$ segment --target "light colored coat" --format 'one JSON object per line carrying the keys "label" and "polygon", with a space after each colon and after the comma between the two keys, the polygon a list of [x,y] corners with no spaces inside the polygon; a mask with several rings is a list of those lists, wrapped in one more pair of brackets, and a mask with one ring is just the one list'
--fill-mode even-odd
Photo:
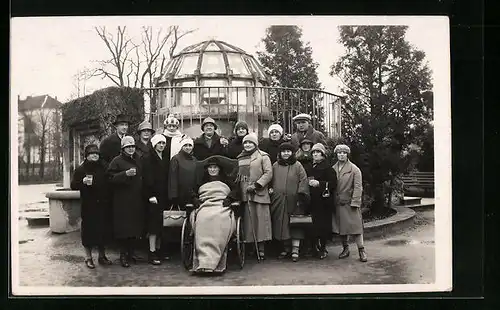
{"label": "light colored coat", "polygon": [[359,168],[354,164],[348,160],[343,168],[339,172],[339,163],[337,162],[333,167],[337,175],[336,207],[336,211],[333,220],[333,231],[341,235],[359,234],[363,234],[363,228],[361,208],[362,192],[362,174]]}
{"label": "light colored coat", "polygon": [[[273,171],[271,161],[269,155],[261,150],[257,150],[251,155],[250,168],[250,173],[249,182],[241,182],[241,188],[243,197],[243,201],[249,200],[257,203],[266,204],[270,204],[271,201],[268,190],[268,185],[271,181],[273,177]],[[247,196],[246,189],[249,183],[252,183],[259,183],[262,187],[261,189],[257,189],[254,195],[249,195]]]}

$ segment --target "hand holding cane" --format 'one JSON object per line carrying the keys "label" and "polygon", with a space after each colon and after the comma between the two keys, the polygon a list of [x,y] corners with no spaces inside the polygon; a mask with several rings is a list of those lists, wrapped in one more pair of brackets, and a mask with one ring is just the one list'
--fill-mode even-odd
{"label": "hand holding cane", "polygon": [[247,205],[249,213],[250,223],[252,230],[252,231],[254,242],[255,247],[257,255],[258,263],[260,263],[261,257],[260,259],[260,254],[257,241],[255,230],[255,228],[253,224],[253,219],[251,213],[251,208],[249,202],[249,197],[250,193],[248,193],[247,198]]}

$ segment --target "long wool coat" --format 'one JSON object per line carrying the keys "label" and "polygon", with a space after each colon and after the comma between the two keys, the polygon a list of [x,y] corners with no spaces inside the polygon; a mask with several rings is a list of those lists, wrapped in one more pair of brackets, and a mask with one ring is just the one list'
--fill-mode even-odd
{"label": "long wool coat", "polygon": [[181,206],[187,203],[191,203],[193,198],[197,180],[196,170],[197,162],[195,157],[186,153],[181,151],[171,159],[169,170],[168,193],[169,199],[176,199]]}
{"label": "long wool coat", "polygon": [[[132,157],[122,153],[113,159],[108,168],[108,172],[112,186],[112,211],[114,222],[114,234],[116,238],[129,238],[140,237],[143,231],[145,211],[144,213],[143,176],[143,167],[140,158],[136,154]],[[125,170],[136,167],[136,176],[127,176]]]}
{"label": "long wool coat", "polygon": [[[327,160],[324,160],[316,165],[313,164],[310,169],[311,173],[308,177],[312,177],[320,183],[318,187],[310,187],[311,202],[310,204],[311,216],[313,221],[312,230],[313,235],[316,237],[329,239],[332,235],[332,217],[335,209],[334,207],[335,199],[334,199],[337,186],[337,179],[335,171],[329,164]],[[328,183],[328,188],[330,192],[330,197],[326,198],[321,196],[327,187],[327,181]]]}
{"label": "long wool coat", "polygon": [[289,225],[290,219],[290,215],[302,215],[306,214],[305,204],[308,201],[299,201],[300,194],[308,200],[309,196],[309,189],[307,177],[305,170],[300,162],[296,161],[291,164],[287,164],[279,161],[273,164],[273,179],[272,184],[273,192],[271,195],[271,210],[273,238],[277,240],[286,240],[291,238]]}
{"label": "long wool coat", "polygon": [[[166,154],[164,152],[161,159],[155,150],[151,148],[151,149],[142,159],[144,172],[143,179],[143,188],[145,199],[145,203],[147,204],[146,213],[146,218],[147,232],[153,234],[157,234],[161,233],[163,225],[163,210],[169,207],[169,203],[167,191],[168,187],[168,163],[169,159],[165,158]],[[153,204],[149,202],[149,198],[153,197],[157,197],[158,204]]]}
{"label": "long wool coat", "polygon": [[136,137],[135,139],[136,143],[136,152],[141,158],[148,154],[152,149],[152,146],[150,141],[146,144],[140,141],[140,137]]}
{"label": "long wool coat", "polygon": [[333,232],[343,235],[356,234],[363,234],[363,226],[361,209],[362,191],[362,175],[360,169],[354,164],[348,160],[343,168],[339,172],[339,165],[338,161],[333,167],[336,172],[338,178],[336,194],[336,210],[335,215],[333,218]]}
{"label": "long wool coat", "polygon": [[[257,242],[267,241],[272,239],[272,228],[270,210],[270,198],[268,189],[268,185],[271,181],[273,176],[271,161],[268,154],[257,149],[257,150],[250,155],[250,173],[249,182],[240,182],[241,193],[243,202],[247,203],[243,209],[243,216],[244,242],[254,242],[253,231],[255,231]],[[249,194],[245,191],[250,183],[258,183],[263,187],[256,190],[255,194]],[[242,161],[239,157],[239,166]]]}
{"label": "long wool coat", "polygon": [[[80,191],[81,203],[81,216],[82,220],[81,227],[81,240],[84,247],[91,247],[104,245],[110,240],[112,231],[109,229],[112,225],[110,207],[108,200],[109,196],[108,192],[109,186],[103,161],[91,162],[85,160],[84,163],[75,169],[71,183],[71,189]],[[87,185],[83,183],[83,178],[87,175],[93,175],[93,181],[92,185]]]}

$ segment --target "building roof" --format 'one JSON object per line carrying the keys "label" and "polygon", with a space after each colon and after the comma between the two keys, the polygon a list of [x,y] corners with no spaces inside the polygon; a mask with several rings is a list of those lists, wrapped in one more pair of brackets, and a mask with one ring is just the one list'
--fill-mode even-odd
{"label": "building roof", "polygon": [[28,96],[25,100],[18,99],[18,111],[25,111],[34,110],[42,108],[47,108],[52,109],[61,107],[62,103],[57,100],[57,98],[53,98],[48,95],[42,95],[38,96]]}
{"label": "building roof", "polygon": [[216,77],[229,79],[229,77],[236,79],[251,80],[257,80],[265,85],[269,85],[269,79],[260,63],[251,55],[247,53],[242,49],[222,41],[214,40],[208,40],[186,47],[171,59],[166,66],[166,70],[160,78],[159,83],[161,84],[166,81],[191,79],[200,78],[212,78]]}

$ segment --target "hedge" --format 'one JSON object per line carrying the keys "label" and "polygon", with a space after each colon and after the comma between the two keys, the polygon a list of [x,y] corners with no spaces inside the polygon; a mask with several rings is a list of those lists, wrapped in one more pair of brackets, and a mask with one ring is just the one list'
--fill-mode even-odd
{"label": "hedge", "polygon": [[89,95],[72,100],[66,103],[62,107],[62,126],[63,130],[67,130],[77,127],[97,128],[98,132],[97,134],[99,139],[113,132],[113,122],[118,114],[125,114],[131,120],[131,126],[128,133],[134,133],[138,125],[144,118],[144,105],[143,90],[137,88],[121,87],[109,87],[96,91]]}

